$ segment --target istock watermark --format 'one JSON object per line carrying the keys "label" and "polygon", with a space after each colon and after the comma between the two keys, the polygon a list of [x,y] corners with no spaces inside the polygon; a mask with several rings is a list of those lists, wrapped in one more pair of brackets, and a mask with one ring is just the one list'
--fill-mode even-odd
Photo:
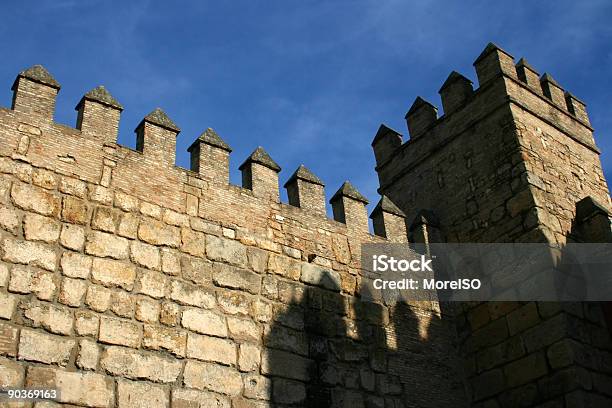
{"label": "istock watermark", "polygon": [[397,244],[363,244],[362,249],[363,291],[369,296],[410,300],[469,301],[612,301],[612,244],[568,244],[563,246],[546,244],[429,244],[425,246]]}

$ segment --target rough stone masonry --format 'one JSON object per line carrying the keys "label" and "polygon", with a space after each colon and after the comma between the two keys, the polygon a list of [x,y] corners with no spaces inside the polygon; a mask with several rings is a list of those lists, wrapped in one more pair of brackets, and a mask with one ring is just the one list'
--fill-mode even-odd
{"label": "rough stone masonry", "polygon": [[[364,272],[360,268],[360,244],[371,242],[407,242],[407,219],[413,242],[525,239],[571,236],[578,239],[606,238],[605,220],[609,223],[609,199],[584,107],[574,96],[567,96],[549,76],[540,80],[526,63],[515,67],[507,53],[491,45],[475,63],[481,87],[475,92],[461,75],[453,73],[441,91],[445,115],[439,119],[432,105],[418,98],[407,116],[411,140],[402,145],[400,134],[382,126],[373,144],[383,196],[371,214],[375,235],[369,233],[365,198],[347,181],[331,198],[334,219],[326,218],[324,183],[302,165],[286,181],[289,204],[279,202],[279,166],[260,146],[241,164],[242,186],[228,184],[230,146],[212,129],[205,130],[190,147],[191,169],[175,167],[177,125],[160,109],[153,110],[136,128],[136,151],[116,144],[121,105],[103,86],[90,91],[77,103],[76,129],[53,122],[59,84],[41,65],[20,72],[14,83],[12,109],[0,109],[0,388],[57,388],[61,392],[57,401],[13,402],[7,406],[50,407],[337,407],[389,408],[416,407],[610,406],[611,342],[599,305],[501,304],[466,305],[458,316],[450,316],[435,302],[389,305],[380,300],[366,301],[363,291]],[[568,183],[572,194],[561,194]]]}

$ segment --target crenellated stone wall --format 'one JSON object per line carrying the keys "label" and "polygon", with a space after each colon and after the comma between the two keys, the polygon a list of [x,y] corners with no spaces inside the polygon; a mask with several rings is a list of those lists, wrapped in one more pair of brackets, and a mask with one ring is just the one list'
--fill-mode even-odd
{"label": "crenellated stone wall", "polygon": [[[336,221],[325,217],[324,183],[302,165],[288,181],[290,204],[278,202],[279,167],[261,147],[242,164],[244,186],[228,184],[229,146],[210,128],[190,147],[191,170],[175,167],[175,141],[180,128],[158,108],[136,127],[137,150],[115,144],[122,106],[102,86],[87,93],[77,105],[77,129],[57,124],[51,120],[59,84],[39,65],[18,74],[12,110],[0,107],[0,387],[60,388],[60,399],[55,402],[36,402],[35,407],[77,406],[96,407],[199,407],[250,408],[302,406],[323,407],[456,407],[464,404],[463,388],[451,350],[453,335],[435,302],[393,306],[361,298],[360,245],[365,242],[406,242],[405,215],[387,199],[381,201],[372,215],[378,236],[368,234],[366,199],[348,182],[331,199]],[[8,406],[33,406],[29,403],[15,403]]]}

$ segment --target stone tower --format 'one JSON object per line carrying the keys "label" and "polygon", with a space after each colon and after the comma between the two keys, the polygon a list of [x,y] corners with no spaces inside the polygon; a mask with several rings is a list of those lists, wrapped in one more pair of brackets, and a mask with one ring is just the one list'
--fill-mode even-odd
{"label": "stone tower", "polygon": [[[549,74],[541,75],[522,58],[516,65],[512,55],[490,43],[474,62],[479,84],[474,91],[471,80],[453,71],[439,90],[444,113],[440,118],[434,105],[418,96],[406,115],[410,139],[404,143],[399,133],[382,125],[373,142],[381,193],[388,197],[406,214],[419,214],[410,225],[411,240],[418,242],[547,242],[563,244],[569,241],[612,241],[610,225],[610,196],[584,103],[561,87]],[[551,401],[552,406],[610,406],[612,402],[612,345],[600,304],[562,304],[527,302],[493,303],[465,306],[458,323],[470,400],[478,407],[534,406]]]}

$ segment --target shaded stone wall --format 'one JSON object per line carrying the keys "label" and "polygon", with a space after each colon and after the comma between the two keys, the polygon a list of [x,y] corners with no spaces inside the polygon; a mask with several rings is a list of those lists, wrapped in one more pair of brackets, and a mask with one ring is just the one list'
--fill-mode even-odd
{"label": "shaded stone wall", "polygon": [[[610,197],[584,104],[573,95],[564,91],[547,73],[541,77],[523,58],[516,65],[513,56],[490,43],[474,63],[479,83],[478,89],[472,90],[471,81],[454,71],[440,89],[444,115],[438,118],[436,107],[418,97],[406,116],[410,139],[404,144],[399,133],[382,126],[373,143],[380,183],[379,192],[391,198],[405,213],[419,213],[411,227],[415,241],[452,242],[549,242],[563,244],[570,240],[601,242],[603,234],[610,238]],[[564,304],[527,302],[493,302],[478,304],[465,304],[457,320],[469,397],[474,407],[517,407],[548,406],[575,407],[612,405],[612,343],[600,305],[589,303]],[[603,213],[604,225],[597,228],[598,233],[579,236],[592,209]],[[585,200],[599,203],[589,210],[589,215],[577,218],[577,205]]]}
{"label": "shaded stone wall", "polygon": [[[360,245],[365,242],[406,241],[404,214],[381,204],[372,216],[385,237],[369,235],[364,197],[346,183],[333,198],[334,213],[341,222],[325,217],[321,180],[301,167],[287,183],[295,200],[289,205],[278,202],[278,165],[260,148],[241,165],[246,188],[227,184],[229,146],[212,130],[205,131],[192,145],[192,170],[174,167],[174,147],[179,128],[158,108],[137,126],[137,151],[115,144],[122,107],[102,86],[91,91],[78,103],[77,129],[53,123],[52,114],[59,85],[40,65],[20,73],[14,87],[14,108],[0,110],[0,387],[61,388],[58,404],[37,402],[35,407],[76,406],[99,407],[266,407],[270,406],[355,407],[458,407],[465,399],[451,349],[453,336],[436,303],[393,306],[361,300]],[[8,406],[33,406],[28,402]]]}

